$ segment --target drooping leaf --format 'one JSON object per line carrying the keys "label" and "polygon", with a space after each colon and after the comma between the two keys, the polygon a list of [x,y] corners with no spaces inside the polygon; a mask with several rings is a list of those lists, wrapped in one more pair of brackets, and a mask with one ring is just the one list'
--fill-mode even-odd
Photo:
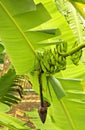
{"label": "drooping leaf", "polygon": [[16,91],[18,93],[17,91],[17,87],[13,88],[13,86],[12,85],[16,77],[16,73],[14,69],[12,68],[10,69],[9,69],[7,73],[1,77],[0,78],[0,102],[1,102],[10,106],[19,102],[21,99],[15,96]]}
{"label": "drooping leaf", "polygon": [[65,92],[61,84],[58,80],[59,79],[54,78],[56,77],[50,76],[49,75],[48,79],[51,85],[52,86],[55,93],[58,99],[60,99],[64,97],[65,96]]}

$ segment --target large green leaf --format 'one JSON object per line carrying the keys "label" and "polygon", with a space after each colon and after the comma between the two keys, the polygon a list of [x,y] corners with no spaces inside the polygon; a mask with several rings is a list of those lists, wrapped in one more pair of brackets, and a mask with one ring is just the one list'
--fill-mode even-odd
{"label": "large green leaf", "polygon": [[[30,18],[32,22],[33,20],[34,21],[34,17],[36,21],[34,22],[33,22],[33,28],[35,24],[36,26],[49,19],[50,18],[48,13],[45,8],[44,8],[42,4],[38,4],[37,7],[38,8],[34,11],[29,11],[25,13],[25,12],[21,14],[16,16],[17,18],[14,18],[12,12],[10,8],[11,8],[11,3],[15,5],[15,3],[14,1],[10,3],[10,7],[6,6],[6,2],[8,1],[0,1],[0,16],[1,20],[0,27],[0,36],[3,42],[4,42],[8,53],[11,57],[12,62],[14,65],[17,71],[22,73],[27,72],[31,68],[33,67],[34,59],[34,54],[36,55],[32,46],[29,40],[25,34],[25,31],[27,30],[23,30],[23,26],[21,23],[24,24],[24,28],[28,29],[30,29],[26,27],[31,23],[29,20]],[[21,17],[19,18],[20,22],[17,20],[16,20],[18,17],[19,16]],[[44,16],[43,13],[39,13],[41,12],[40,9],[44,12]],[[40,20],[37,18],[41,17],[41,19]],[[26,1],[23,3],[27,4]],[[21,18],[22,16],[23,20],[20,19]],[[15,10],[16,10],[16,6],[15,6]],[[9,1],[7,4],[8,5]],[[17,6],[17,1],[16,4]],[[21,25],[22,27],[20,27]],[[26,21],[23,21],[24,20]]]}

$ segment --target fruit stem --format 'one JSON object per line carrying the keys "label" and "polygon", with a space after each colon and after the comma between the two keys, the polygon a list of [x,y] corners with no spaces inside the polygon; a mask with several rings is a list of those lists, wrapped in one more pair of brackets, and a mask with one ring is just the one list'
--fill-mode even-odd
{"label": "fruit stem", "polygon": [[41,107],[45,106],[44,105],[43,97],[42,88],[42,79],[41,81],[42,72],[40,70],[39,74],[39,78],[38,76],[39,80],[39,85],[40,91],[40,95]]}
{"label": "fruit stem", "polygon": [[59,52],[59,54],[65,57],[69,56],[80,50],[85,47],[85,43],[84,43],[82,44],[81,44],[74,48],[70,51],[66,53],[63,53]]}

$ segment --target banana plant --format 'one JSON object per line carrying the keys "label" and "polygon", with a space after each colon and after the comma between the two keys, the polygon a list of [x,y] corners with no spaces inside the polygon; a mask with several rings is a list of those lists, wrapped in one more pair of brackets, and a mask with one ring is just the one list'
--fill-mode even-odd
{"label": "banana plant", "polygon": [[[42,122],[44,123],[48,120],[48,115],[49,115],[51,122],[55,124],[56,129],[63,130],[85,130],[84,122],[84,118],[85,114],[84,110],[85,104],[84,99],[85,101],[85,93],[83,90],[84,82],[80,79],[72,79],[75,77],[81,78],[85,78],[84,74],[85,70],[84,63],[83,65],[82,58],[83,58],[82,49],[85,45],[83,38],[83,33],[82,29],[83,25],[81,26],[78,20],[81,21],[81,18],[78,16],[76,11],[70,1],[66,3],[66,7],[64,7],[64,13],[69,14],[69,8],[70,8],[69,4],[71,4],[71,9],[72,13],[66,17],[62,13],[62,7],[56,8],[56,4],[51,0],[44,1],[46,0],[39,1],[41,0],[35,0],[35,2],[32,0],[27,1],[27,0],[18,1],[16,0],[0,0],[0,37],[6,48],[6,52],[7,52],[15,69],[17,74],[25,74],[27,73],[32,83],[33,87],[40,95],[41,103],[38,112]],[[78,71],[83,69],[83,73],[81,70],[81,76],[77,74],[77,76],[71,74],[78,72],[76,70],[78,64],[80,65]],[[63,1],[57,1],[62,3]],[[72,68],[69,67],[70,64]],[[77,31],[75,34],[75,30]],[[70,20],[70,25],[69,23]],[[47,120],[46,119],[47,116]]]}

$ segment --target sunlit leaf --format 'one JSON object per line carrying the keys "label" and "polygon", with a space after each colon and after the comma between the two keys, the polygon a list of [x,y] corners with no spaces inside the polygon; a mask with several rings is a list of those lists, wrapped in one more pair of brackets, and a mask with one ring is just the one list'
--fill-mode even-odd
{"label": "sunlit leaf", "polygon": [[[9,0],[3,0],[3,4],[4,3],[7,8],[9,8],[10,12],[11,10],[12,15],[17,15],[25,13],[29,11],[31,11],[36,10],[36,6],[33,0],[20,0],[22,1],[12,0],[13,1]],[[16,5],[16,10],[15,11],[15,7]],[[22,7],[23,5],[23,9]],[[18,4],[16,4],[16,3],[17,3]],[[1,0],[1,1],[2,1],[2,0]]]}
{"label": "sunlit leaf", "polygon": [[[25,26],[24,25],[25,30],[23,28],[23,24],[27,26],[28,24],[29,26],[28,20],[31,24],[32,20],[33,21],[32,25],[34,26],[33,22],[34,24],[35,22],[36,26],[40,24],[45,21],[47,21],[50,17],[48,13],[42,4],[38,4],[37,7],[38,8],[34,11],[27,12],[23,14],[21,14],[20,18],[18,16],[18,15],[16,16],[17,18],[14,17],[11,12],[10,7],[9,7],[5,5],[7,4],[2,1],[0,1],[0,22],[1,20],[0,27],[0,36],[2,40],[6,47],[7,52],[10,56],[11,60],[13,64],[16,69],[17,72],[21,73],[25,73],[31,69],[33,68],[34,62],[34,55],[36,55],[32,46],[24,31],[29,28],[25,28]],[[10,6],[14,4],[15,6],[15,2],[11,2],[13,3],[10,3]],[[34,17],[36,17],[37,16],[36,20],[34,23]],[[45,13],[40,14],[41,11]],[[22,16],[23,20],[20,19],[21,18]],[[37,19],[40,17],[41,17],[41,19]],[[23,21],[24,20],[26,21],[26,23]],[[31,22],[30,22],[29,20],[31,20]],[[20,22],[18,19],[19,18]],[[26,2],[25,4],[27,4]],[[24,17],[25,15],[25,19]],[[22,22],[22,26],[21,24]],[[31,25],[30,26],[31,28]]]}
{"label": "sunlit leaf", "polygon": [[15,118],[4,113],[1,113],[0,111],[0,124],[3,126],[5,126],[13,130],[30,130],[30,128],[25,125],[25,123],[16,118]]}
{"label": "sunlit leaf", "polygon": [[0,112],[7,112],[11,109],[10,108],[8,105],[4,104],[1,102],[0,103]]}
{"label": "sunlit leaf", "polygon": [[85,2],[83,1],[84,2],[78,1],[71,1],[71,2],[73,5],[77,10],[84,19],[85,19]]}
{"label": "sunlit leaf", "polygon": [[85,1],[83,0],[68,0],[74,2],[84,3],[85,5]]}

